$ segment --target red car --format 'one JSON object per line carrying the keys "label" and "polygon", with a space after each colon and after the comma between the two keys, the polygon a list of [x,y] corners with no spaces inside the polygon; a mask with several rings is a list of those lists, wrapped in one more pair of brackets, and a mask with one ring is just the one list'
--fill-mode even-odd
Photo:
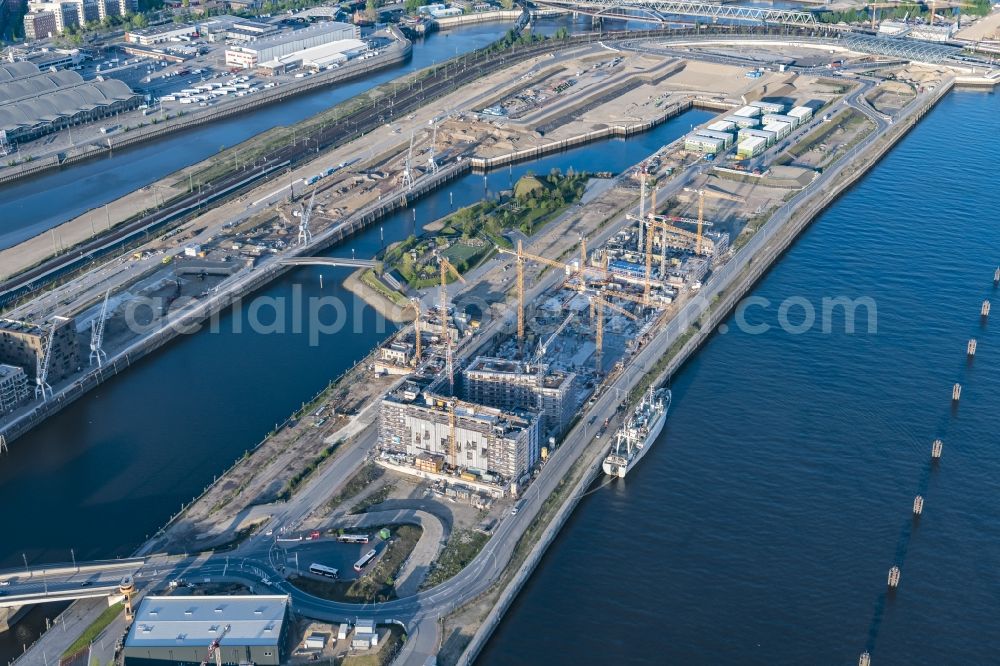
{"label": "red car", "polygon": [[314,540],[320,538],[321,534],[322,533],[318,530],[312,530],[309,534],[307,538],[309,540]]}

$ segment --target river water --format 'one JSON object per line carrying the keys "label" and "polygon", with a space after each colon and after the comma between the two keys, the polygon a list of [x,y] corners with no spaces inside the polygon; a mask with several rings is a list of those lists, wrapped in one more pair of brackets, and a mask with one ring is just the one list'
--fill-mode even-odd
{"label": "river water", "polygon": [[[817,219],[755,290],[754,296],[769,299],[745,310],[748,324],[770,324],[771,331],[753,334],[730,318],[726,334],[716,334],[673,380],[674,406],[658,443],[624,482],[595,483],[499,627],[479,662],[484,665],[569,663],[660,664],[856,664],[861,650],[870,649],[873,664],[996,664],[1000,641],[996,612],[1000,598],[1000,519],[995,507],[1000,465],[996,434],[1000,428],[1000,342],[995,325],[980,327],[979,308],[984,297],[1000,298],[990,282],[1000,259],[999,191],[993,166],[1000,146],[1000,95],[961,92],[947,96],[870,174]],[[877,306],[877,330],[868,332],[867,317],[860,317],[854,334],[846,334],[843,316],[834,317],[823,333],[822,298],[871,298]],[[780,330],[779,306],[794,297],[788,322],[799,325],[810,303],[818,319],[804,334]],[[887,596],[887,572],[894,563],[902,568],[900,588]],[[929,464],[933,438],[944,438],[944,454],[938,466]],[[910,507],[918,492],[926,498],[924,515],[914,522]],[[971,336],[979,340],[975,362],[967,366],[964,347]],[[951,384],[964,383],[960,408],[950,410]]]}

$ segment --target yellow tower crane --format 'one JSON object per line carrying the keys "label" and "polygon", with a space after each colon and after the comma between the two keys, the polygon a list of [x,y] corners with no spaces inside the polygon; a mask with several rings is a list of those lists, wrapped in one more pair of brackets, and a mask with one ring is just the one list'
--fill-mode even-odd
{"label": "yellow tower crane", "polygon": [[456,433],[457,429],[456,422],[456,417],[454,404],[454,400],[448,401],[449,423],[449,428],[450,432],[449,439],[449,457],[450,463],[453,468],[457,468],[457,440]]}
{"label": "yellow tower crane", "polygon": [[634,320],[639,318],[627,310],[608,301],[601,297],[599,293],[595,293],[590,295],[591,302],[596,304],[596,324],[595,349],[596,369],[598,373],[602,373],[603,337],[603,323],[604,316],[603,308],[607,307]]}
{"label": "yellow tower crane", "polygon": [[454,380],[451,338],[448,329],[448,310],[447,277],[449,272],[453,274],[459,282],[467,283],[454,266],[442,254],[437,255],[439,264],[441,285],[440,290],[440,300],[441,334],[446,346],[446,362],[449,381],[449,387],[452,393],[454,392]]}
{"label": "yellow tower crane", "polygon": [[415,312],[414,326],[415,344],[415,366],[419,366],[422,355],[422,345],[420,325],[421,313],[419,298],[412,298],[410,301],[410,307],[412,307]]}
{"label": "yellow tower crane", "polygon": [[703,187],[698,189],[685,188],[685,191],[694,192],[698,197],[698,213],[695,252],[699,255],[702,255],[702,228],[704,224],[704,200],[706,196],[713,198],[739,202],[743,201],[740,198],[729,194],[707,189]]}
{"label": "yellow tower crane", "polygon": [[[942,2],[942,4],[949,8],[959,7],[959,8],[971,6],[973,3],[966,0],[949,0],[951,1]],[[932,26],[935,24],[936,11],[939,0],[931,0],[930,9],[929,25]]]}
{"label": "yellow tower crane", "polygon": [[871,29],[876,30],[876,25],[877,9],[888,7],[898,7],[900,2],[896,2],[872,2],[867,5],[871,10]]}
{"label": "yellow tower crane", "polygon": [[[651,294],[651,275],[652,265],[653,235],[653,229],[651,226],[646,235],[645,259],[644,292],[644,299],[648,304]],[[639,224],[640,230],[643,226],[645,221],[640,220]]]}
{"label": "yellow tower crane", "polygon": [[517,250],[513,251],[502,247],[498,247],[498,252],[515,256],[517,272],[516,278],[517,298],[517,334],[519,343],[524,341],[524,320],[525,302],[524,279],[524,261],[530,260],[541,263],[569,272],[573,268],[567,264],[523,251],[522,241],[518,240]]}

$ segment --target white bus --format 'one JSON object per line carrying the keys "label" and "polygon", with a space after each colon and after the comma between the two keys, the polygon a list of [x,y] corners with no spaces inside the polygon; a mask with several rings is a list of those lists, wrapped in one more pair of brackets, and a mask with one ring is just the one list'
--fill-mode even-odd
{"label": "white bus", "polygon": [[354,568],[356,572],[362,572],[365,567],[375,558],[376,554],[376,550],[372,549],[364,555],[354,564]]}
{"label": "white bus", "polygon": [[337,540],[342,543],[366,544],[369,543],[369,535],[365,534],[344,534],[338,536]]}
{"label": "white bus", "polygon": [[317,563],[312,563],[309,568],[309,572],[316,575],[337,579],[339,577],[339,573],[337,569],[325,566]]}

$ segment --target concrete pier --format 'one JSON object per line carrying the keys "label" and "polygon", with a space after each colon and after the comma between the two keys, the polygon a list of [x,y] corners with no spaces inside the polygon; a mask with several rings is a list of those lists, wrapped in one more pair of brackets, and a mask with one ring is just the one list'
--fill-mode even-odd
{"label": "concrete pier", "polygon": [[0,633],[7,631],[13,627],[29,610],[31,606],[22,606],[14,608],[0,608]]}

